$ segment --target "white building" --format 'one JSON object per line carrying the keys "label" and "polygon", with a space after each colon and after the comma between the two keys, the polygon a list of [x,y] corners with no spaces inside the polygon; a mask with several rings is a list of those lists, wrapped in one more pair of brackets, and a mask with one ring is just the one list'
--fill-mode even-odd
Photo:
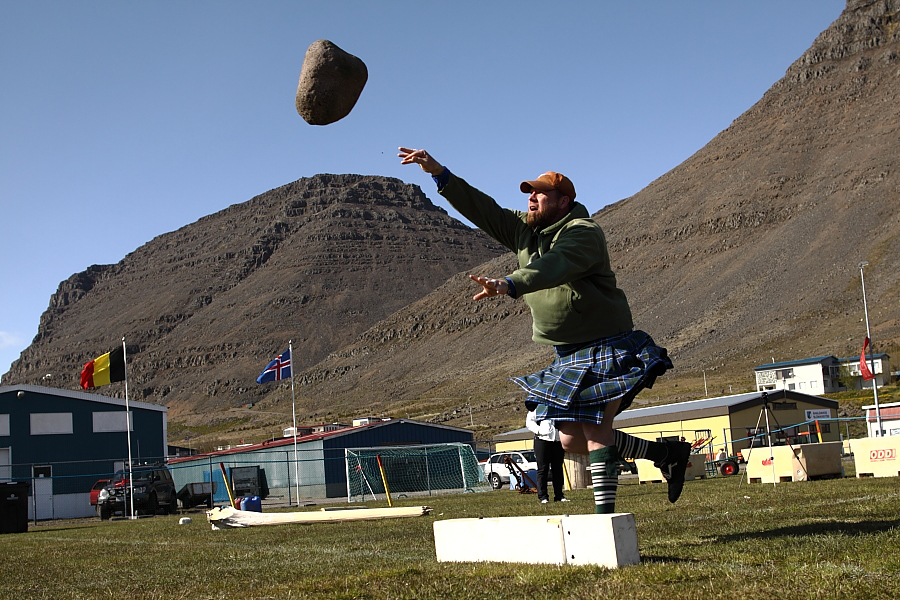
{"label": "white building", "polygon": [[[900,402],[880,404],[878,412],[881,418],[882,432],[882,436],[896,436],[900,435]],[[877,425],[877,417],[875,405],[868,405],[861,408],[866,411],[867,433],[869,437],[876,437],[878,428]]]}
{"label": "white building", "polygon": [[890,382],[889,371],[886,367],[889,365],[889,355],[883,353],[872,355],[867,362],[869,368],[875,376],[874,380],[865,381],[862,378],[860,367],[860,357],[843,358],[839,360],[840,365],[848,374],[856,379],[854,389],[871,388],[874,381],[879,388],[884,386],[886,382]]}
{"label": "white building", "polygon": [[763,365],[754,368],[757,387],[757,391],[784,389],[815,395],[837,392],[844,388],[840,386],[840,367],[838,359],[833,356],[822,356],[818,357]]}
{"label": "white building", "polygon": [[[870,388],[873,383],[862,380],[859,357],[839,359],[831,355],[761,365],[754,368],[757,391],[784,389],[810,394],[825,394],[854,389]],[[873,355],[875,381],[880,388],[885,384],[887,371],[885,367],[890,357],[886,354]],[[854,381],[850,388],[846,387],[849,377]]]}

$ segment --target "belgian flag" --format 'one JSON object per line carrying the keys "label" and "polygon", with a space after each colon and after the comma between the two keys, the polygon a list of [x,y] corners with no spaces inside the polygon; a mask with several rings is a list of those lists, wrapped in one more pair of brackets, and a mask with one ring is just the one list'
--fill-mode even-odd
{"label": "belgian flag", "polygon": [[125,381],[125,368],[124,351],[121,346],[85,364],[81,374],[81,388],[86,389],[102,386],[114,382]]}

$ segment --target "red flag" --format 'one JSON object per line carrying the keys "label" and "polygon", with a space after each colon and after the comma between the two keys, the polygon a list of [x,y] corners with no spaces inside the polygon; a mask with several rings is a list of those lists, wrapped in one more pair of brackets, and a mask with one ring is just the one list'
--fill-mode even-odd
{"label": "red flag", "polygon": [[860,361],[860,369],[863,380],[867,381],[871,380],[875,377],[870,370],[867,364],[866,355],[866,350],[869,345],[870,341],[868,337],[866,337],[864,343],[861,354]]}

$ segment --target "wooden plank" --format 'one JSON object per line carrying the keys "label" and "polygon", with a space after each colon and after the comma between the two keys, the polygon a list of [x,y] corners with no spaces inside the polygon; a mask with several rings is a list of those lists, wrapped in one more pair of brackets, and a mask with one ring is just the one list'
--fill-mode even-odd
{"label": "wooden plank", "polygon": [[231,507],[218,507],[206,512],[208,519],[214,529],[247,527],[254,526],[323,522],[334,522],[424,516],[433,510],[425,505],[414,507],[401,507],[370,509],[323,510],[317,511],[293,512],[275,512],[265,513],[237,510]]}

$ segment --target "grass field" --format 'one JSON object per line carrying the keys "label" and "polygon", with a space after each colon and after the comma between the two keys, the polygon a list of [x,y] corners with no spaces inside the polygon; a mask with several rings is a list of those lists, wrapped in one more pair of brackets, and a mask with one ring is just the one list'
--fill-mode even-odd
{"label": "grass field", "polygon": [[[611,570],[594,567],[547,566],[489,563],[437,563],[431,525],[437,519],[508,516],[594,512],[589,490],[570,491],[571,503],[540,505],[535,496],[505,491],[398,500],[395,505],[428,505],[435,509],[429,516],[366,522],[291,525],[212,531],[202,511],[191,513],[192,524],[178,525],[179,515],[103,522],[90,519],[32,525],[27,533],[0,535],[0,598],[22,600],[36,598],[59,599],[156,598],[169,600],[326,598],[330,600],[375,598],[460,599],[536,598],[706,600],[900,598],[900,481],[896,478],[853,478],[772,484],[748,484],[736,476],[688,482],[677,505],[668,504],[664,484],[638,484],[636,480],[622,481],[617,509],[635,514],[641,557],[640,565]],[[528,544],[528,538],[501,540],[509,544]]]}

